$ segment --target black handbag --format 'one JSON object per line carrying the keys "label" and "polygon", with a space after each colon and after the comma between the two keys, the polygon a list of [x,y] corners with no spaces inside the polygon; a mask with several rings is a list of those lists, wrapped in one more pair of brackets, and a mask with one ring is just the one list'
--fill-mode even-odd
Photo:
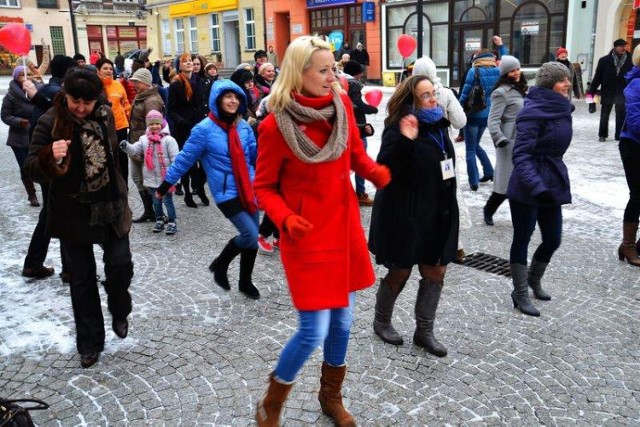
{"label": "black handbag", "polygon": [[476,113],[483,110],[487,107],[485,96],[485,92],[481,84],[480,79],[479,71],[478,67],[474,67],[475,69],[475,73],[474,84],[470,91],[470,92],[464,106],[464,112],[469,115]]}
{"label": "black handbag", "polygon": [[[49,405],[41,400],[33,399],[17,399],[9,400],[0,398],[0,427],[31,427],[35,425],[29,413],[30,410],[41,410],[48,409]],[[21,406],[17,403],[29,403],[36,404],[28,407]]]}

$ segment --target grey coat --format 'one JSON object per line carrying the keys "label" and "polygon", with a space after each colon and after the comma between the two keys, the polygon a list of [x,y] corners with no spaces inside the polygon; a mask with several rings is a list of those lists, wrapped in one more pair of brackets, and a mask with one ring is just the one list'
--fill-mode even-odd
{"label": "grey coat", "polygon": [[499,194],[506,195],[510,177],[513,170],[512,156],[514,143],[516,135],[516,119],[518,112],[522,109],[524,101],[523,95],[516,89],[510,85],[506,84],[502,84],[492,92],[491,97],[492,102],[488,118],[488,128],[493,142],[496,147],[496,157],[494,177],[494,186],[493,191]]}
{"label": "grey coat", "polygon": [[[26,96],[26,95],[16,80],[11,80],[8,91],[3,100],[0,112],[0,116],[3,122],[9,126],[9,130],[7,142],[8,146],[19,148],[29,148],[29,121],[35,107]],[[23,119],[26,119],[26,125],[21,125]]]}
{"label": "grey coat", "polygon": [[[150,188],[158,188],[164,180],[161,171],[162,170],[156,150],[154,150],[153,157],[153,162],[154,166],[152,170],[149,170],[143,161],[142,168],[143,186]],[[177,142],[169,133],[168,127],[165,127],[161,133],[163,135],[160,143],[162,147],[164,164],[165,168],[168,169],[174,161],[178,154],[179,150]],[[147,135],[142,135],[137,142],[130,144],[121,144],[121,149],[126,152],[129,156],[136,158],[144,159],[149,143]]]}

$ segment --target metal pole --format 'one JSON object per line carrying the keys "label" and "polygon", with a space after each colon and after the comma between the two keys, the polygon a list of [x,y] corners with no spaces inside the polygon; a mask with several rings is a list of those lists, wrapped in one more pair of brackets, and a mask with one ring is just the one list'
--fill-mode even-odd
{"label": "metal pole", "polygon": [[68,0],[69,11],[70,15],[70,22],[72,31],[72,35],[74,48],[74,54],[79,53],[78,38],[77,30],[74,12],[73,7],[72,0]]}
{"label": "metal pole", "polygon": [[417,0],[417,58],[421,58],[423,55],[423,0]]}

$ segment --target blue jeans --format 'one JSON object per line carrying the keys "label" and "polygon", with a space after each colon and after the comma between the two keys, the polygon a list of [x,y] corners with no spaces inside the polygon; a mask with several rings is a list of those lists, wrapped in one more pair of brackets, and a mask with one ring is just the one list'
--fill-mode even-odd
{"label": "blue jeans", "polygon": [[513,240],[510,252],[510,263],[514,263],[527,265],[527,253],[530,240],[535,228],[536,222],[539,224],[542,241],[535,252],[533,258],[540,262],[549,262],[553,254],[558,248],[561,242],[562,226],[562,215],[561,206],[539,207],[528,205],[513,200],[509,200],[513,227]]}
{"label": "blue jeans", "polygon": [[229,219],[240,233],[239,235],[234,238],[234,242],[240,249],[257,249],[258,247],[257,243],[259,226],[259,210],[252,214],[244,210],[230,217]]}
{"label": "blue jeans", "polygon": [[[355,185],[356,193],[359,194],[365,193],[365,182],[364,178],[356,174],[355,179]],[[364,146],[365,152],[366,152],[368,144],[367,143],[367,139],[363,137],[362,140]]]}
{"label": "blue jeans", "polygon": [[156,188],[149,188],[148,191],[150,192],[152,199],[154,212],[156,219],[163,218],[163,203],[167,210],[168,222],[175,222],[176,218],[176,214],[175,207],[173,201],[172,193],[167,193],[161,200],[155,197]]}
{"label": "blue jeans", "polygon": [[352,321],[355,302],[355,292],[350,292],[349,297],[349,306],[345,308],[310,311],[299,311],[299,325],[298,330],[285,346],[275,369],[275,374],[278,379],[287,382],[293,382],[298,372],[316,348],[323,342],[324,361],[333,366],[344,366]]}
{"label": "blue jeans", "polygon": [[481,146],[480,143],[482,136],[487,126],[475,126],[467,124],[464,128],[464,134],[466,150],[466,158],[468,178],[470,185],[478,185],[479,181],[479,175],[476,160],[476,155],[480,160],[483,171],[483,175],[492,177],[495,174],[489,158],[487,154]]}

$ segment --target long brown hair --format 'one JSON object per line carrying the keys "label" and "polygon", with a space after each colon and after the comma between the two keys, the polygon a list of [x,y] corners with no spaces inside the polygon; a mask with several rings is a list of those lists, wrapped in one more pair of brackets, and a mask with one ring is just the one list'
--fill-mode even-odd
{"label": "long brown hair", "polygon": [[181,82],[185,89],[185,93],[187,101],[190,101],[193,94],[192,87],[190,81],[185,74],[181,72],[180,68],[180,64],[187,59],[192,59],[192,55],[188,53],[184,53],[179,56],[178,68],[177,77]]}
{"label": "long brown hair", "polygon": [[393,125],[397,123],[405,116],[411,112],[419,109],[421,105],[420,100],[416,95],[416,86],[422,81],[427,80],[433,84],[433,81],[426,76],[422,75],[413,75],[406,79],[398,86],[388,102],[387,107],[387,116],[384,122],[385,127]]}

